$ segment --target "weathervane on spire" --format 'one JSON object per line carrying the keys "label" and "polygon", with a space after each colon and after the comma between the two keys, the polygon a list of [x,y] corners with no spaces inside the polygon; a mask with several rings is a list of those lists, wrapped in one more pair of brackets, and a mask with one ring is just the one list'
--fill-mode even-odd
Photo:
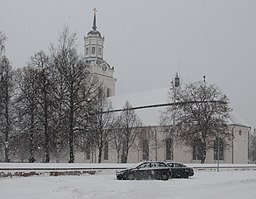
{"label": "weathervane on spire", "polygon": [[95,8],[93,9],[94,15],[96,15],[97,9]]}
{"label": "weathervane on spire", "polygon": [[93,28],[92,26],[93,30],[95,30],[97,29],[96,22],[96,14],[97,10],[95,7],[93,10],[94,17],[93,22]]}

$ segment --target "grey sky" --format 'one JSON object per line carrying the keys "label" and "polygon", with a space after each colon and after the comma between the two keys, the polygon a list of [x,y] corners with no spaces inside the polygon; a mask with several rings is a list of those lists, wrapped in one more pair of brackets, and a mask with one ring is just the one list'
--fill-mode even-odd
{"label": "grey sky", "polygon": [[97,28],[105,37],[104,57],[111,65],[115,66],[115,76],[118,80],[116,95],[145,90],[168,87],[176,72],[180,72],[182,79],[186,82],[200,81],[205,74],[207,82],[217,84],[229,97],[233,108],[246,122],[256,127],[256,107],[255,103],[256,95],[255,89],[256,81],[255,73],[256,69],[256,0],[144,0],[128,0],[124,1],[118,0],[0,0],[0,30],[4,32],[8,38],[7,45],[7,55],[15,67],[23,66],[36,51],[48,49],[50,43],[56,41],[64,26],[69,26],[70,30],[77,33],[78,45],[81,55],[83,51],[83,37],[92,27],[92,10],[95,6],[98,10],[97,17]]}

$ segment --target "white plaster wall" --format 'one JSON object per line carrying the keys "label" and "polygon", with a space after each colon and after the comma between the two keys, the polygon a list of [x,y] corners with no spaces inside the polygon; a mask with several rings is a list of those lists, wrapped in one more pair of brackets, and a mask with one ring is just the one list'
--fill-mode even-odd
{"label": "white plaster wall", "polygon": [[236,127],[234,130],[234,149],[233,147],[234,153],[234,163],[248,163],[248,132],[247,128]]}
{"label": "white plaster wall", "polygon": [[108,70],[104,71],[101,66],[97,66],[93,65],[91,67],[91,72],[98,78],[100,82],[102,82],[106,89],[109,88],[111,89],[111,96],[115,96],[115,84],[117,80],[117,79],[113,77],[114,69],[112,68],[108,68],[106,69]]}
{"label": "white plaster wall", "polygon": [[[248,128],[246,127],[236,126],[234,130],[234,135],[235,139],[233,141],[233,163],[238,164],[244,164],[248,163]],[[165,161],[166,159],[165,139],[168,134],[163,132],[158,127],[157,136],[157,152],[155,146],[155,140],[150,140],[149,147],[150,145],[149,152],[149,160]],[[173,161],[177,162],[190,163],[200,163],[200,160],[192,160],[192,152],[190,148],[178,142],[174,142],[174,148]],[[143,161],[142,156],[142,150],[138,148],[138,140],[136,140],[134,144],[131,148],[128,155],[128,163],[134,163],[138,162]],[[102,162],[107,163],[117,163],[117,154],[114,146],[109,143],[109,160],[102,160]],[[232,147],[230,142],[230,148],[225,148],[224,155],[224,161],[220,161],[220,163],[232,163]],[[217,160],[214,160],[214,156],[213,149],[207,151],[207,154],[205,163],[217,163]],[[80,153],[76,153],[75,162],[93,162],[91,160],[86,160],[84,154]],[[93,161],[94,162],[97,162],[98,155],[98,151],[96,151]],[[231,132],[231,127],[229,129]]]}

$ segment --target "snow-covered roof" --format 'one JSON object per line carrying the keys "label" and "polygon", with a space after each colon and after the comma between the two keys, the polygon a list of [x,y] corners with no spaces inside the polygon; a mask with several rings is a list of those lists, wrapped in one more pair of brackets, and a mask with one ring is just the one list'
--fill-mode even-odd
{"label": "snow-covered roof", "polygon": [[[118,109],[122,109],[127,101],[131,104],[132,107],[137,107],[155,105],[163,104],[168,103],[168,98],[169,88],[162,88],[160,89],[150,90],[122,95],[118,96],[114,96],[110,98],[112,102],[112,105],[115,110]],[[165,106],[162,106],[158,107],[153,107],[149,108],[137,109],[135,111],[138,116],[142,121],[145,126],[158,126],[160,121],[160,118],[161,114],[166,108]],[[229,124],[249,127],[251,125],[249,125],[233,110],[230,114],[230,118],[228,122]]]}
{"label": "snow-covered roof", "polygon": [[231,111],[230,114],[230,118],[228,122],[230,123],[228,124],[237,125],[249,127],[251,126],[241,118],[235,111]]}
{"label": "snow-covered roof", "polygon": [[[131,104],[132,107],[138,107],[143,106],[160,104],[167,103],[168,97],[168,90],[167,88],[163,88],[161,89],[151,90],[147,91],[139,92],[123,95],[111,97],[112,105],[114,109],[122,109],[127,101]],[[159,121],[161,113],[164,109],[166,107],[155,107],[153,108],[149,108],[139,109],[135,110],[137,115],[142,121],[145,126],[155,126],[159,125]]]}

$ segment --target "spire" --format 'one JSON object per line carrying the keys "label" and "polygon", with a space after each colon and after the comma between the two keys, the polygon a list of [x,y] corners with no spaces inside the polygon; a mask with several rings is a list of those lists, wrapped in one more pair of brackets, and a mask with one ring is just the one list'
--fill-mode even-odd
{"label": "spire", "polygon": [[92,26],[93,30],[95,30],[97,29],[96,22],[96,15],[97,9],[95,7],[93,10],[94,14],[93,23],[93,28]]}
{"label": "spire", "polygon": [[176,73],[175,82],[175,87],[179,87],[180,83],[180,79],[178,73]]}
{"label": "spire", "polygon": [[92,30],[87,33],[87,35],[100,36],[101,38],[101,35],[99,31],[97,30],[96,21],[96,14],[97,10],[95,7],[93,10],[93,23]]}

